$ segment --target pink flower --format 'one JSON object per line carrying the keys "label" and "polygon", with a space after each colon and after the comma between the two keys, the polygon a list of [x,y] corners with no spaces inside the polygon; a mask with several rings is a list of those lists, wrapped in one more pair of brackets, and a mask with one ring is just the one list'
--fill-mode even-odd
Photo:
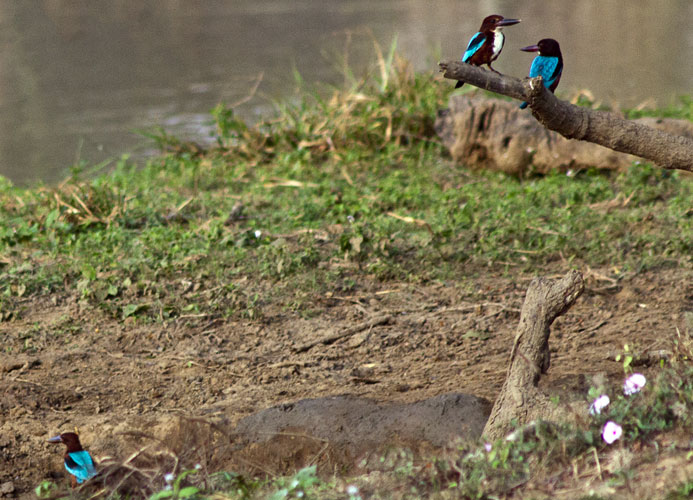
{"label": "pink flower", "polygon": [[490,443],[486,443],[485,442],[484,447],[487,452],[490,452],[492,449],[492,444]]}
{"label": "pink flower", "polygon": [[612,444],[621,437],[622,433],[622,427],[614,422],[612,421],[607,421],[604,425],[602,432],[602,437],[604,441],[608,444]]}
{"label": "pink flower", "polygon": [[645,376],[639,373],[634,373],[624,381],[624,394],[628,396],[636,393],[640,391],[646,384],[646,380]]}
{"label": "pink flower", "polygon": [[595,399],[590,406],[589,411],[590,415],[595,415],[600,414],[602,409],[603,409],[610,404],[610,399],[608,395],[604,394]]}

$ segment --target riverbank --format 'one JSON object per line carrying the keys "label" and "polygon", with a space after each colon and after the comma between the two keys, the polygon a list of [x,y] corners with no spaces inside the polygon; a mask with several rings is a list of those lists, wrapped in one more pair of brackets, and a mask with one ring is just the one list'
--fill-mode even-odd
{"label": "riverbank", "polygon": [[[452,165],[432,129],[437,110],[445,106],[452,87],[433,75],[416,74],[392,52],[379,60],[367,81],[352,81],[349,90],[304,94],[296,102],[279,105],[278,117],[250,128],[221,105],[213,113],[217,133],[214,147],[205,148],[158,133],[162,156],[139,166],[123,158],[111,173],[89,178],[77,169],[60,185],[17,189],[4,180],[0,186],[0,331],[4,340],[1,427],[8,465],[1,468],[0,482],[12,482],[17,492],[27,494],[42,481],[46,491],[64,487],[59,450],[44,443],[46,437],[76,427],[94,454],[125,460],[132,444],[122,433],[149,429],[162,440],[179,415],[237,420],[260,409],[304,398],[347,393],[384,401],[412,402],[455,390],[493,399],[500,387],[525,288],[533,275],[556,275],[576,267],[586,275],[589,291],[552,332],[553,361],[546,388],[564,394],[587,393],[598,379],[615,400],[610,416],[627,428],[617,450],[599,440],[600,418],[514,443],[495,443],[497,454],[481,456],[470,443],[436,461],[403,455],[375,476],[331,478],[331,471],[345,467],[319,458],[321,480],[306,472],[297,480],[306,496],[344,498],[346,484],[358,484],[363,495],[428,496],[435,493],[453,498],[507,496],[519,491],[578,498],[575,488],[582,481],[609,495],[639,497],[633,487],[635,472],[651,471],[653,491],[659,465],[672,472],[685,470],[688,440],[676,437],[688,431],[693,389],[689,387],[688,315],[692,309],[693,182],[690,177],[640,164],[618,174],[592,171],[520,179]],[[178,450],[177,474],[200,463],[204,470],[186,477],[196,487],[232,497],[256,496],[294,484],[276,477],[267,484],[252,477],[284,475],[310,463],[287,460],[254,468]],[[657,349],[671,352],[667,362],[638,365],[652,382],[638,401],[615,397],[625,371]],[[305,354],[295,350],[320,335],[349,328],[378,314],[389,314],[392,322],[342,344],[321,345]],[[128,493],[163,489],[168,469],[162,468]],[[685,98],[680,107],[659,112],[691,120],[693,103]],[[690,487],[675,481],[667,491]]]}

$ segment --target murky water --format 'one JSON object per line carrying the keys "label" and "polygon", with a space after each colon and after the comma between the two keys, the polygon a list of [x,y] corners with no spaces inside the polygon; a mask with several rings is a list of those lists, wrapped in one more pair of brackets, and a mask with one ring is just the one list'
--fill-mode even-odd
{"label": "murky water", "polygon": [[670,104],[677,95],[693,93],[693,2],[689,0],[575,0],[569,1],[415,0],[125,0],[1,0],[0,9],[0,174],[18,183],[57,181],[79,158],[92,164],[127,153],[143,156],[152,145],[132,131],[159,125],[181,136],[200,139],[208,135],[209,110],[221,100],[231,104],[245,99],[259,78],[256,95],[237,109],[249,120],[272,111],[272,100],[290,96],[295,90],[291,69],[297,68],[305,80],[338,83],[342,77],[329,55],[342,54],[349,38],[349,63],[359,73],[371,59],[372,37],[386,47],[396,34],[400,49],[420,70],[436,68],[437,58],[458,58],[485,15],[492,13],[524,19],[520,25],[507,28],[506,48],[494,68],[521,77],[527,72],[532,56],[517,49],[549,36],[560,40],[566,65],[558,94],[567,98],[579,89],[590,89],[596,98],[614,105]]}

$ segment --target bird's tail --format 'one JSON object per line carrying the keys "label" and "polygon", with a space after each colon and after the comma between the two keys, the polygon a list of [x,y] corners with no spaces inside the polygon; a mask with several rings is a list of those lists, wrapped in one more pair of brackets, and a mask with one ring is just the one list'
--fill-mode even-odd
{"label": "bird's tail", "polygon": [[520,109],[524,109],[527,108],[528,104],[527,102],[522,102],[520,106],[519,105]]}
{"label": "bird's tail", "polygon": [[458,80],[455,86],[455,89],[461,88],[464,84],[464,82],[459,80]]}

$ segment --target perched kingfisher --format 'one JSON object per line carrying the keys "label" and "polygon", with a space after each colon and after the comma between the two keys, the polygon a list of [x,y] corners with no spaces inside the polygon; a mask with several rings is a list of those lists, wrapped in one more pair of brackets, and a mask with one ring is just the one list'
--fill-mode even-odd
{"label": "perched kingfisher", "polygon": [[62,443],[66,445],[66,450],[64,456],[64,464],[65,468],[71,475],[71,484],[73,488],[82,483],[97,475],[94,462],[89,452],[83,449],[77,434],[72,432],[66,432],[49,439],[48,442],[53,443]]}
{"label": "perched kingfisher", "polygon": [[[519,23],[520,19],[506,19],[502,16],[498,15],[490,15],[484,19],[479,30],[470,40],[465,52],[462,57],[462,62],[479,66],[486,64],[493,71],[497,73],[499,72],[492,68],[491,63],[497,59],[504,45],[505,37],[502,31],[502,27],[513,25]],[[459,88],[465,84],[459,80],[454,88]]]}
{"label": "perched kingfisher", "polygon": [[[547,38],[541,40],[535,45],[525,47],[519,50],[530,52],[538,52],[538,56],[534,57],[529,73],[530,79],[541,75],[545,87],[546,87],[553,93],[559,84],[563,68],[563,60],[559,44],[556,40]],[[529,104],[524,101],[519,107],[524,110]]]}

